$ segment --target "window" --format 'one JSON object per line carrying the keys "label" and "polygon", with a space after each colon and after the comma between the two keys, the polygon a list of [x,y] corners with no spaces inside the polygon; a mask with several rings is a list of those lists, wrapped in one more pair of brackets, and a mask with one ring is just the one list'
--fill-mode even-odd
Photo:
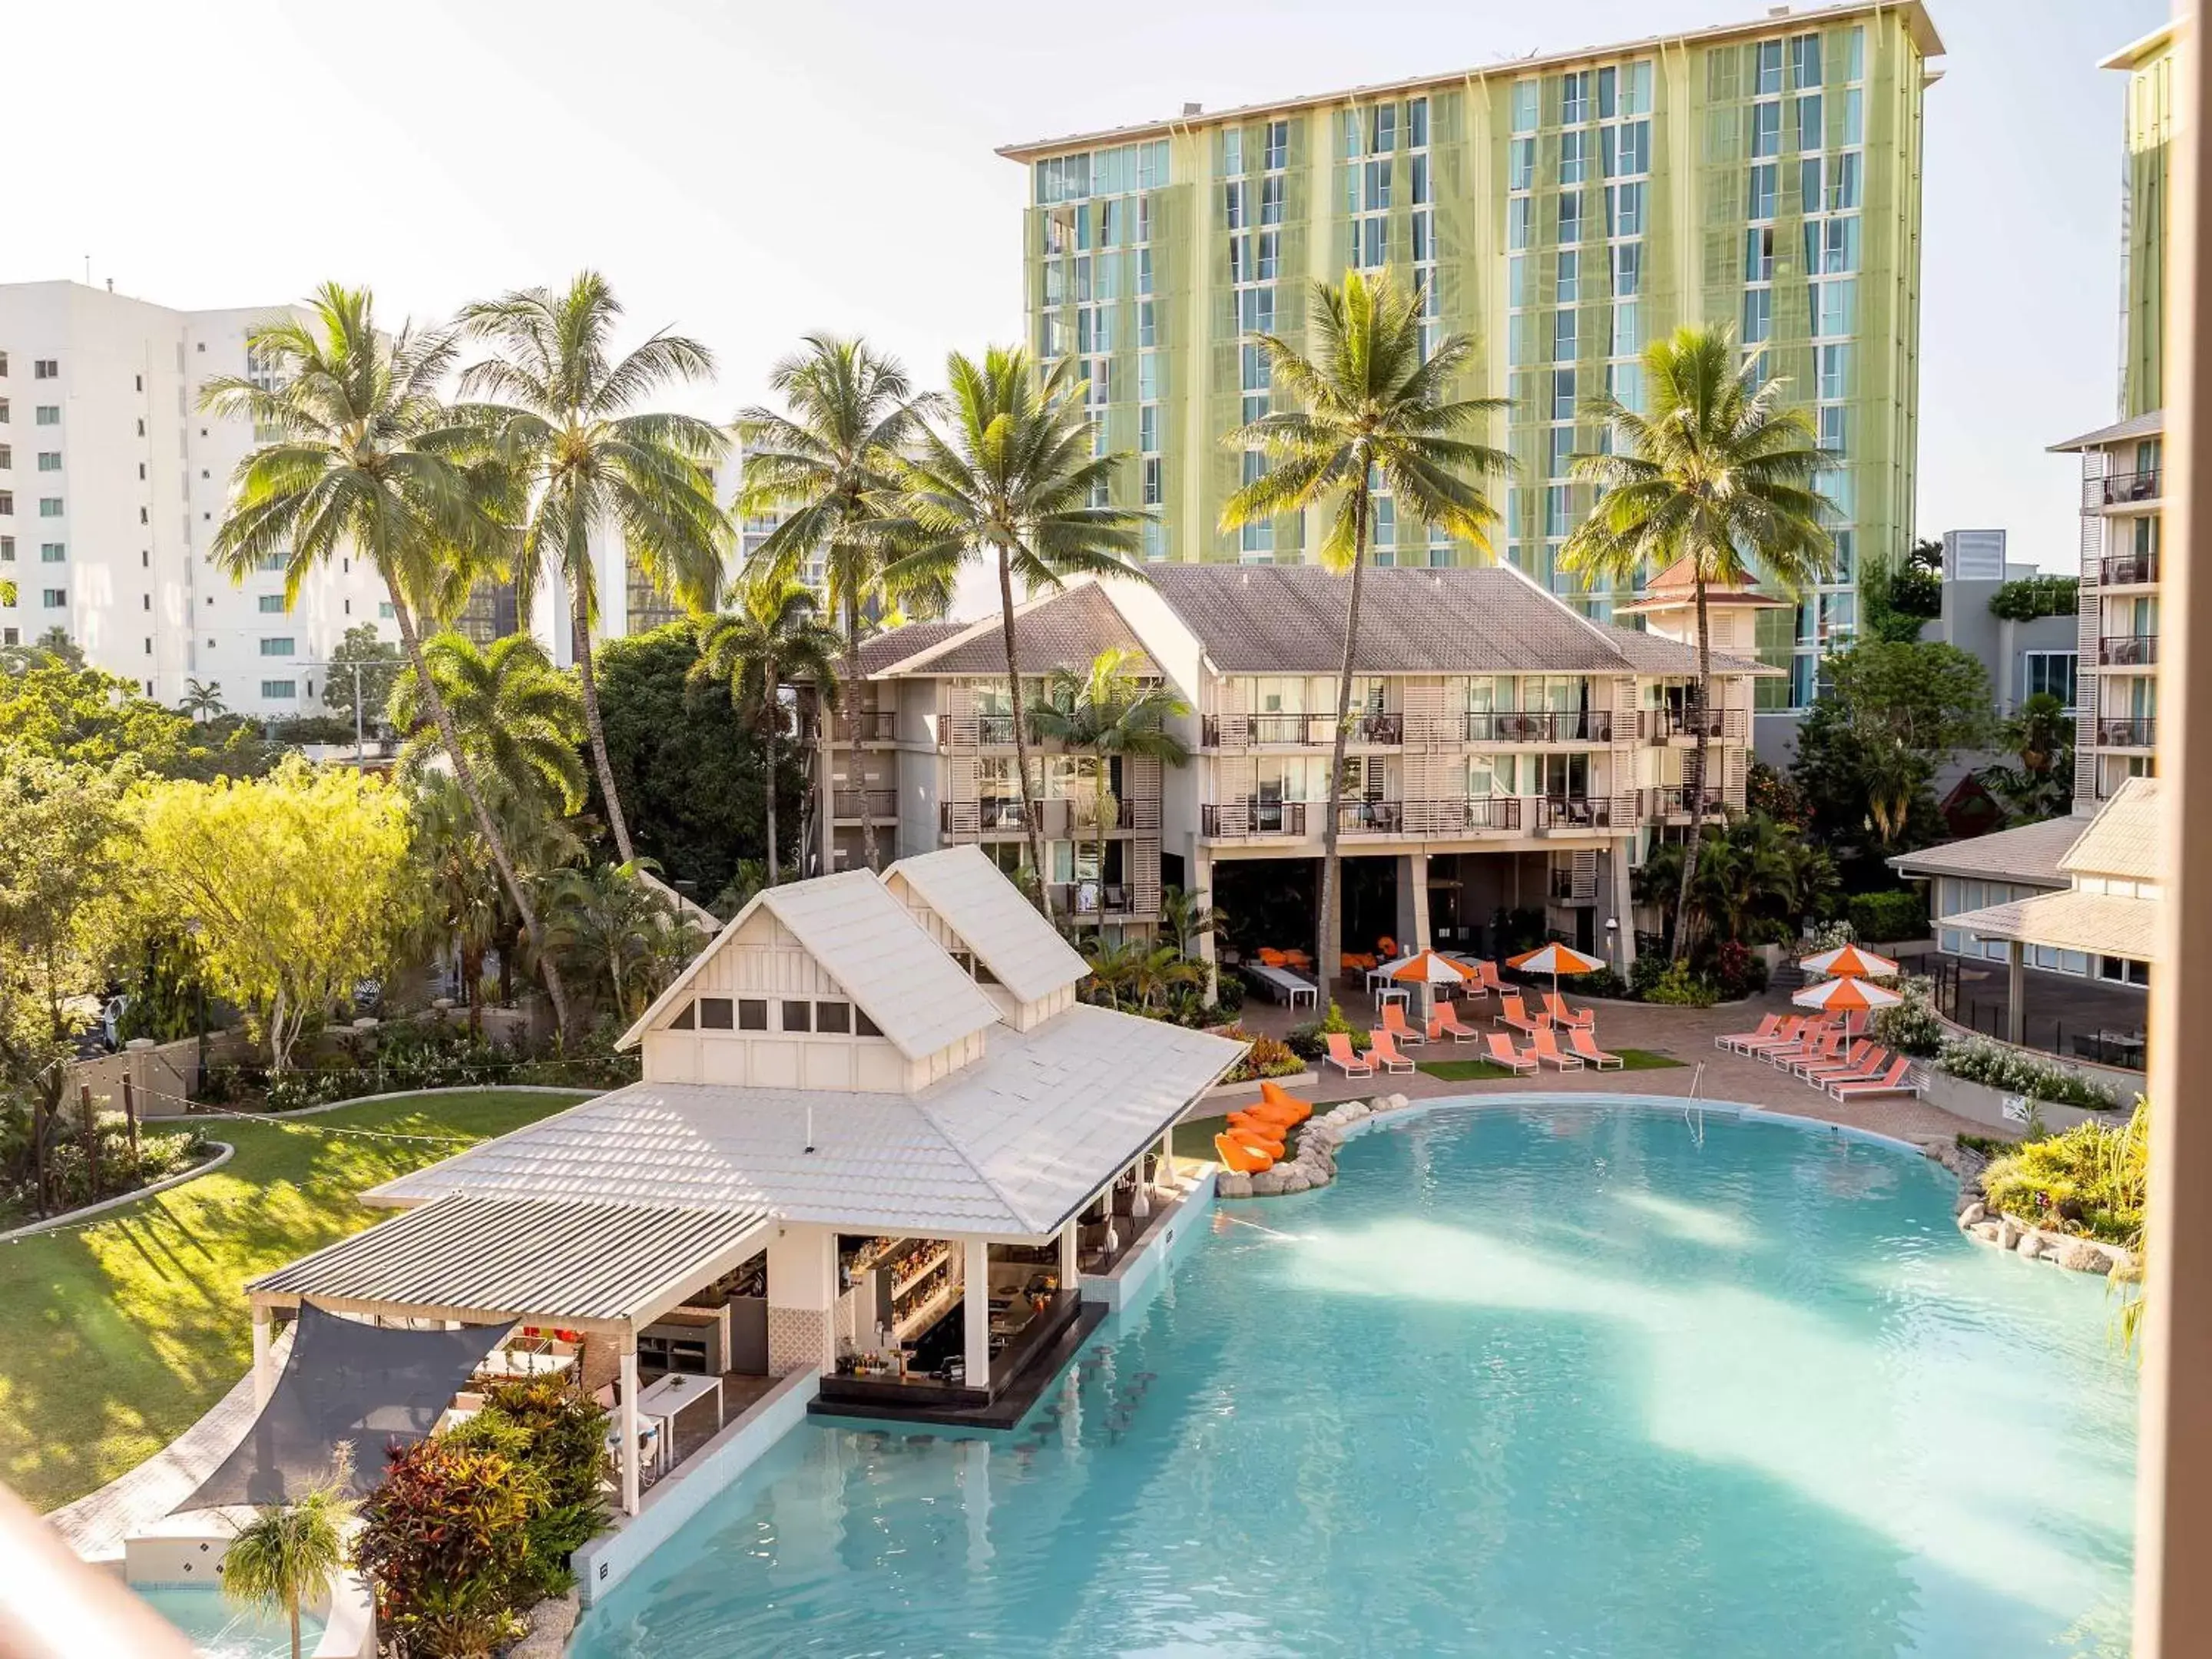
{"label": "window", "polygon": [[1853,152],[1832,157],[1829,173],[1827,204],[1830,211],[1846,211],[1858,209],[1861,204],[1861,154]]}
{"label": "window", "polygon": [[282,572],[285,568],[287,555],[281,551],[257,556],[252,567],[257,572],[266,573]]}
{"label": "window", "polygon": [[1818,348],[1817,395],[1820,400],[1842,400],[1846,395],[1850,349],[1848,344],[1826,344]]}
{"label": "window", "polygon": [[288,636],[263,637],[259,641],[259,654],[264,657],[289,657],[296,653],[294,638]]}
{"label": "window", "polygon": [[37,459],[37,470],[43,472],[59,471],[62,467],[62,458],[59,452],[40,452]]}
{"label": "window", "polygon": [[1641,182],[1631,182],[1606,187],[1608,237],[1637,236],[1642,234],[1645,185]]}
{"label": "window", "polygon": [[1641,257],[1643,249],[1639,244],[1614,246],[1611,251],[1613,276],[1613,290],[1616,297],[1632,296],[1640,293]]}
{"label": "window", "polygon": [[264,614],[282,614],[285,608],[283,595],[278,594],[265,594],[258,597],[258,610]]}
{"label": "window", "polygon": [[2069,710],[2075,707],[2078,653],[2053,651],[2028,651],[2024,653],[2026,693],[2029,696],[2045,694],[2055,696]]}
{"label": "window", "polygon": [[701,1029],[726,1030],[732,1029],[733,1006],[731,998],[702,998],[698,1003]]}
{"label": "window", "polygon": [[1588,121],[1590,79],[1589,72],[1586,70],[1568,73],[1561,77],[1561,123],[1565,125],[1577,125]]}
{"label": "window", "polygon": [[1764,343],[1771,336],[1771,289],[1747,289],[1743,295],[1742,312],[1741,343],[1747,346]]}
{"label": "window", "polygon": [[1534,132],[1538,124],[1539,88],[1534,79],[1516,82],[1510,89],[1510,131],[1516,135]]}
{"label": "window", "polygon": [[679,1012],[670,1021],[668,1030],[690,1030],[695,1029],[696,1024],[696,1001],[687,1000]]}
{"label": "window", "polygon": [[41,562],[53,564],[64,562],[66,559],[66,544],[59,543],[42,543],[40,550]]}
{"label": "window", "polygon": [[815,1003],[815,1030],[820,1033],[849,1034],[852,1006],[848,1002],[823,1000]]}
{"label": "window", "polygon": [[45,609],[53,610],[65,608],[68,603],[66,589],[48,588],[42,590],[42,603]]}
{"label": "window", "polygon": [[61,410],[58,405],[34,405],[34,423],[43,426],[58,425],[60,419]]}
{"label": "window", "polygon": [[1583,183],[1585,176],[1585,133],[1570,130],[1560,136],[1560,161],[1559,182],[1565,185]]}
{"label": "window", "polygon": [[1747,216],[1753,221],[1771,219],[1775,216],[1778,184],[1777,166],[1771,162],[1754,164],[1749,170]]}
{"label": "window", "polygon": [[0,515],[12,516],[14,512],[14,503],[12,492],[0,490]]}
{"label": "window", "polygon": [[1752,228],[1747,230],[1744,277],[1747,282],[1759,283],[1771,281],[1773,276],[1774,231],[1771,226]]}
{"label": "window", "polygon": [[765,1031],[768,1028],[768,1005],[765,999],[743,998],[737,1000],[737,1030]]}
{"label": "window", "polygon": [[15,562],[16,556],[15,538],[11,536],[0,537],[0,562]]}
{"label": "window", "polygon": [[880,1029],[865,1012],[856,1007],[854,1011],[855,1035],[865,1037],[879,1037],[882,1034]]}
{"label": "window", "polygon": [[1779,150],[1781,106],[1778,100],[1753,104],[1747,111],[1748,139],[1747,145],[1749,154],[1755,158],[1774,156]]}
{"label": "window", "polygon": [[1279,171],[1286,167],[1290,124],[1285,119],[1269,123],[1267,133],[1265,152],[1265,167],[1270,171]]}
{"label": "window", "polygon": [[9,423],[10,420],[10,407],[9,400],[5,398],[0,398],[0,424]]}
{"label": "window", "polygon": [[58,377],[58,360],[51,359],[34,359],[34,380],[50,380]]}
{"label": "window", "polygon": [[53,497],[44,497],[40,500],[40,515],[43,518],[57,518],[64,516],[64,498]]}
{"label": "window", "polygon": [[392,620],[396,618],[396,611],[392,603],[387,600],[379,602],[379,618],[384,620]]}
{"label": "window", "polygon": [[1532,137],[1516,137],[1510,141],[1509,151],[1509,185],[1513,191],[1527,191],[1533,188],[1536,141]]}
{"label": "window", "polygon": [[1813,305],[1814,331],[1818,337],[1829,337],[1854,332],[1856,284],[1852,278],[1838,278],[1814,284],[1816,302]]}
{"label": "window", "polygon": [[1763,96],[1778,94],[1782,89],[1784,46],[1781,41],[1762,41],[1756,45],[1755,94]]}
{"label": "window", "polygon": [[297,697],[297,683],[290,679],[264,679],[260,682],[260,696],[266,700],[292,700]]}
{"label": "window", "polygon": [[809,1031],[811,1028],[812,1003],[805,1000],[787,1000],[781,1003],[781,1030],[787,1033]]}
{"label": "window", "polygon": [[1815,33],[1795,36],[1789,41],[1790,76],[1792,86],[1800,89],[1821,85],[1821,37]]}
{"label": "window", "polygon": [[1583,192],[1578,190],[1562,190],[1559,198],[1558,240],[1563,246],[1580,242],[1583,237],[1582,220]]}
{"label": "window", "polygon": [[1822,99],[1817,93],[1798,98],[1796,104],[1796,128],[1795,148],[1802,152],[1819,151],[1823,145]]}
{"label": "window", "polygon": [[1529,245],[1533,213],[1534,198],[1525,195],[1510,198],[1508,205],[1508,246],[1512,250],[1525,250]]}
{"label": "window", "polygon": [[1553,371],[1553,418],[1556,420],[1572,420],[1576,408],[1576,371],[1572,367],[1557,368]]}

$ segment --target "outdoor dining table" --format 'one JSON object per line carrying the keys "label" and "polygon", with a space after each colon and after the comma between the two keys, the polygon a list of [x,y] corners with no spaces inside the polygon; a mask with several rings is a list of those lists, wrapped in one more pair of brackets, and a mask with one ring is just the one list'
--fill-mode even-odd
{"label": "outdoor dining table", "polygon": [[641,1416],[650,1416],[668,1423],[672,1431],[677,1413],[709,1395],[714,1399],[718,1431],[722,1422],[722,1395],[720,1377],[715,1376],[672,1373],[640,1391],[637,1407]]}

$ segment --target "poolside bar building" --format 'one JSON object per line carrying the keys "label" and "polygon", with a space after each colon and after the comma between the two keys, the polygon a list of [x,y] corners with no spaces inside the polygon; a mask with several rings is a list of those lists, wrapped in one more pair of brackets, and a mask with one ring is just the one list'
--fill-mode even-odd
{"label": "poolside bar building", "polygon": [[[1243,1053],[1243,1042],[1077,1002],[1083,960],[979,849],[965,846],[766,890],[750,902],[623,1036],[642,1053],[642,1079],[371,1190],[366,1200],[404,1213],[251,1283],[258,1391],[268,1397],[273,1323],[301,1304],[385,1322],[514,1323],[515,1369],[567,1368],[617,1410],[622,1509],[635,1516],[641,1488],[714,1434],[727,1404],[805,1373],[819,1380],[812,1410],[988,1427],[1014,1419],[1104,1314],[1081,1289],[1139,1247],[1181,1197],[1168,1143],[1173,1126]],[[718,1407],[703,1425],[653,1413],[672,1391]]]}

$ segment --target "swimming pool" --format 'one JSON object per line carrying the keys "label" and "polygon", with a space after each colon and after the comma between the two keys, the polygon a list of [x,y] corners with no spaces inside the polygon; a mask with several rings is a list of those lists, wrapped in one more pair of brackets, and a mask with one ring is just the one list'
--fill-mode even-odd
{"label": "swimming pool", "polygon": [[[196,1651],[205,1659],[288,1659],[290,1652],[289,1622],[281,1613],[264,1613],[228,1601],[217,1586],[141,1587],[135,1592],[193,1641]],[[302,1614],[302,1651],[312,1655],[323,1633],[324,1620],[312,1614]]]}
{"label": "swimming pool", "polygon": [[2133,1367],[2109,1346],[2103,1282],[2010,1259],[1962,1239],[1950,1222],[1954,1182],[1916,1155],[1784,1125],[1607,1106],[1484,1106],[1392,1121],[1346,1146],[1332,1188],[1220,1212],[1146,1305],[1109,1322],[1020,1430],[972,1439],[811,1423],[793,1432],[586,1619],[578,1659],[777,1654],[1739,1656],[2095,1652],[2124,1630],[2133,1478]]}

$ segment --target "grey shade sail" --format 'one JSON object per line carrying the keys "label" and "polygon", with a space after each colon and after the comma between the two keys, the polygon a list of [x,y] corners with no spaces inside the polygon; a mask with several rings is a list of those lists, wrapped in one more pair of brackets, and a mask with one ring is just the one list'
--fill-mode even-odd
{"label": "grey shade sail", "polygon": [[472,1326],[456,1330],[418,1330],[382,1328],[350,1321],[303,1302],[289,1359],[268,1402],[239,1444],[178,1510],[287,1501],[328,1474],[335,1447],[343,1441],[353,1444],[352,1495],[363,1497],[381,1480],[387,1448],[423,1440],[489,1352],[507,1335],[512,1324]]}

